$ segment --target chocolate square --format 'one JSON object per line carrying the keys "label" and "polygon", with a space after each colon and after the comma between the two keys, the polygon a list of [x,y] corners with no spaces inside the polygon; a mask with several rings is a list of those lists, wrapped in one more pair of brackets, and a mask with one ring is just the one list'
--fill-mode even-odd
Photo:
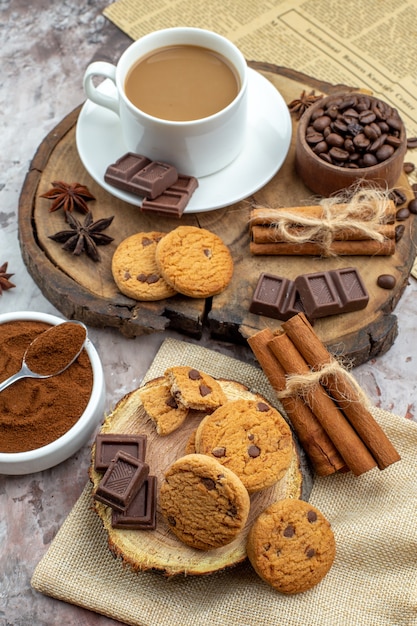
{"label": "chocolate square", "polygon": [[118,451],[122,451],[142,461],[145,461],[147,435],[136,435],[105,433],[107,434],[97,434],[95,442],[95,450],[94,467],[96,471],[102,472],[107,470],[111,462],[116,455]]}
{"label": "chocolate square", "polygon": [[181,217],[189,201],[189,196],[185,193],[171,191],[171,189],[168,189],[153,200],[149,199],[144,199],[141,206],[141,210],[144,212],[149,212],[162,215],[176,217]]}
{"label": "chocolate square", "polygon": [[116,187],[126,191],[131,191],[131,187],[130,182],[133,176],[151,162],[147,157],[130,152],[122,156],[114,163],[107,167],[104,177],[105,181]]}
{"label": "chocolate square", "polygon": [[314,318],[322,317],[339,313],[341,308],[341,302],[330,272],[316,272],[318,273],[300,275],[295,279],[295,283],[300,295],[305,310],[308,317]]}
{"label": "chocolate square", "polygon": [[176,182],[171,185],[168,189],[173,192],[181,193],[185,193],[190,198],[194,192],[198,187],[199,184],[197,178],[189,176],[183,174],[179,174]]}
{"label": "chocolate square", "polygon": [[352,267],[349,267],[333,271],[333,279],[336,286],[337,287],[344,312],[355,311],[366,307],[369,301],[369,295],[360,275],[356,268]]}
{"label": "chocolate square", "polygon": [[111,524],[115,528],[138,530],[152,530],[156,528],[156,512],[157,490],[157,481],[156,476],[148,476],[140,489],[130,504],[124,512],[120,512],[113,510]]}
{"label": "chocolate square", "polygon": [[251,313],[267,316],[276,319],[287,320],[294,315],[304,310],[300,297],[293,281],[282,277],[267,273],[262,273],[259,278],[249,309]]}
{"label": "chocolate square", "polygon": [[152,161],[132,177],[130,181],[131,186],[135,189],[134,193],[138,195],[142,195],[147,198],[154,199],[159,196],[169,187],[177,181],[178,175],[177,170],[172,165],[157,161]]}
{"label": "chocolate square", "polygon": [[353,267],[320,272],[298,276],[295,280],[295,285],[298,290],[307,316],[312,319],[364,309],[369,301],[369,296],[357,270]]}
{"label": "chocolate square", "polygon": [[148,476],[149,472],[149,465],[138,459],[124,452],[119,451],[111,462],[101,481],[98,485],[94,494],[96,500],[105,504],[116,510],[123,511],[127,508],[141,487]]}

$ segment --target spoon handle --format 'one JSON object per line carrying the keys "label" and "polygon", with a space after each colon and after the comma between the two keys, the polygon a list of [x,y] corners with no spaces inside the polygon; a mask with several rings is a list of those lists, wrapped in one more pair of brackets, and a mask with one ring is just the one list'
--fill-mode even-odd
{"label": "spoon handle", "polygon": [[21,378],[22,378],[28,375],[21,370],[15,374],[11,376],[0,384],[0,392],[7,388],[7,387],[15,382]]}
{"label": "spoon handle", "polygon": [[34,373],[27,367],[24,362],[21,368],[22,369],[4,381],[0,383],[0,392],[18,380],[22,378],[28,377],[37,378],[43,378],[43,376],[38,375]]}

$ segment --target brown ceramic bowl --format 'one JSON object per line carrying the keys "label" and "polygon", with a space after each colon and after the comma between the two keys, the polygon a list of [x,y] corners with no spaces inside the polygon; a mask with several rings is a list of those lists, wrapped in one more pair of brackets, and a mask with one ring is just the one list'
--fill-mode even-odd
{"label": "brown ceramic bowl", "polygon": [[401,128],[398,132],[401,143],[389,158],[374,165],[352,169],[347,167],[328,163],[315,153],[306,139],[306,132],[320,109],[336,102],[342,96],[355,96],[361,98],[368,97],[372,105],[378,103],[386,104],[377,98],[358,93],[348,93],[329,96],[317,101],[306,110],[299,121],[296,140],[295,165],[297,173],[306,186],[315,193],[322,196],[329,196],[364,181],[366,183],[371,183],[382,189],[390,189],[395,187],[401,174],[406,150],[406,133],[404,125],[400,119]]}

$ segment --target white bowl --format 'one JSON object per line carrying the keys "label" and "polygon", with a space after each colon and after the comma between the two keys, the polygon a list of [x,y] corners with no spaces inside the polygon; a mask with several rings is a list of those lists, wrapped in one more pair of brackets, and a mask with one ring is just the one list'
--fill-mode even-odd
{"label": "white bowl", "polygon": [[[93,385],[90,399],[83,413],[75,424],[63,435],[49,444],[33,450],[15,453],[0,453],[0,474],[15,475],[29,474],[50,468],[62,462],[74,454],[86,443],[98,424],[103,418],[105,403],[105,384],[103,368],[100,359],[96,350],[87,337],[85,348],[90,360],[93,372]],[[21,320],[42,322],[54,325],[67,321],[56,316],[37,312],[17,312],[0,315],[0,324]]]}

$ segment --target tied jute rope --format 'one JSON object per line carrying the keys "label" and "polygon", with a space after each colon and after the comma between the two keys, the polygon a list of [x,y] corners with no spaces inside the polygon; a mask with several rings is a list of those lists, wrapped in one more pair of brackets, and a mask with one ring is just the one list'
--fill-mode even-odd
{"label": "tied jute rope", "polygon": [[[357,397],[357,401],[365,407],[369,408],[371,403],[363,390],[352,374],[342,365],[338,361],[334,356],[329,362],[317,368],[306,373],[296,374],[290,374],[286,376],[286,386],[284,390],[276,392],[279,399],[297,396],[305,398],[309,393],[314,392],[314,388],[321,384],[325,388],[328,380],[331,376],[337,385],[338,377],[343,376],[355,393]],[[338,389],[340,396],[348,402],[352,402],[352,395],[347,396],[342,390]]]}
{"label": "tied jute rope", "polygon": [[[386,238],[378,229],[386,221],[387,209],[390,202],[389,193],[375,188],[363,189],[350,190],[347,197],[342,193],[334,197],[321,199],[320,205],[323,211],[322,216],[318,217],[305,215],[289,210],[280,210],[276,217],[276,221],[269,224],[275,235],[286,241],[300,244],[313,242],[319,244],[326,255],[330,256],[335,254],[331,249],[332,244],[339,232],[353,230],[361,234],[363,238],[383,242]],[[271,221],[271,212],[268,208],[255,206],[258,210],[257,217],[263,218],[267,221]]]}

